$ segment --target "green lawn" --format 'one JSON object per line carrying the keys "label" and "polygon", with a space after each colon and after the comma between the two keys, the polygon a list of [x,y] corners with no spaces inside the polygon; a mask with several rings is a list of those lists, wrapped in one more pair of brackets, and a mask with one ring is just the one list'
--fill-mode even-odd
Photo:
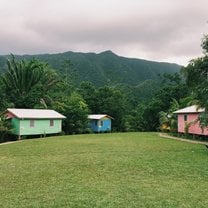
{"label": "green lawn", "polygon": [[54,137],[41,139],[26,140],[18,143],[3,145],[0,146],[0,208],[46,207],[50,208],[55,207],[72,207],[76,208],[83,207],[94,208],[92,207],[108,208],[113,207],[118,208],[143,207],[147,208],[162,207],[166,208],[173,207],[192,207],[196,208],[204,207],[208,208],[208,150],[205,146],[193,144],[162,138],[155,133],[122,133],[118,134],[103,134]]}

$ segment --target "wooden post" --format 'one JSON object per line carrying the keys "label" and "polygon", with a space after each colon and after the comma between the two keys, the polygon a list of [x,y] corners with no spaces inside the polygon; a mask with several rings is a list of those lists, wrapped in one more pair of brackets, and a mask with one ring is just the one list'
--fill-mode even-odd
{"label": "wooden post", "polygon": [[21,140],[21,135],[18,135],[18,140]]}

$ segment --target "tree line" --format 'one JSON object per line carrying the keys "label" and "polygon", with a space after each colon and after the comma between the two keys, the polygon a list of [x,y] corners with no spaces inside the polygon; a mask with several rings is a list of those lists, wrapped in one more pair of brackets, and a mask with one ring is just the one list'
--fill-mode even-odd
{"label": "tree line", "polygon": [[34,59],[28,61],[24,60],[17,61],[12,54],[7,61],[7,69],[0,77],[0,94],[1,98],[0,107],[1,116],[0,125],[1,139],[2,141],[7,139],[5,132],[10,128],[8,122],[3,116],[3,112],[8,108],[44,108],[53,109],[63,114],[68,118],[63,121],[63,130],[65,134],[77,134],[90,132],[88,125],[87,114],[108,114],[114,118],[113,123],[113,131],[125,132],[130,131],[157,131],[163,129],[168,129],[174,131],[176,128],[176,119],[173,111],[191,104],[196,104],[206,109],[205,113],[201,116],[201,124],[205,126],[208,124],[207,114],[208,106],[208,37],[206,34],[202,40],[202,48],[204,51],[204,56],[190,61],[188,66],[182,68],[180,73],[160,75],[160,81],[155,82],[151,80],[147,80],[141,85],[136,87],[125,84],[116,84],[110,83],[102,87],[98,87],[87,81],[83,81],[79,86],[75,85],[72,81],[73,71],[69,69],[71,65],[70,61],[66,60],[66,73],[61,73],[51,68],[47,63]]}

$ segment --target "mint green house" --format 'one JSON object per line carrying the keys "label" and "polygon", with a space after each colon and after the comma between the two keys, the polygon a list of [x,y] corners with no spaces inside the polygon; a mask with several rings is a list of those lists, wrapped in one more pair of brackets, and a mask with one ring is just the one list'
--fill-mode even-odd
{"label": "mint green house", "polygon": [[12,129],[12,133],[16,135],[18,135],[19,139],[24,135],[42,135],[58,133],[62,131],[62,120],[66,117],[61,114],[53,110],[43,109],[14,109],[8,108],[6,112],[6,118],[11,119]]}

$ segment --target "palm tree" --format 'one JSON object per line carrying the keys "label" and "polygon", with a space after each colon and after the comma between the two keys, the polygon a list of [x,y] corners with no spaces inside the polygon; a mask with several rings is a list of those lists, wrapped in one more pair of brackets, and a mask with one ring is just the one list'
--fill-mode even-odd
{"label": "palm tree", "polygon": [[15,90],[19,96],[23,96],[29,92],[33,86],[39,82],[41,78],[42,72],[41,65],[40,65],[34,60],[33,60],[28,63],[27,63],[24,61],[18,62],[20,63],[16,62],[14,57],[13,55],[11,61],[9,58],[7,61],[8,70],[3,77],[3,81],[8,88],[11,88]]}
{"label": "palm tree", "polygon": [[178,101],[176,99],[172,99],[172,100],[169,110],[166,112],[163,111],[159,112],[159,120],[161,127],[160,125],[160,129],[163,131],[166,131],[175,132],[177,128],[177,120],[176,116],[173,112],[179,109],[180,106],[179,105]]}
{"label": "palm tree", "polygon": [[50,69],[47,64],[40,62],[35,59],[28,61],[23,60],[19,62],[16,61],[14,56],[12,54],[11,59],[7,60],[8,69],[2,77],[3,83],[5,84],[6,88],[9,93],[10,99],[14,104],[15,102],[16,107],[32,107],[29,102],[40,102],[40,99],[44,97],[54,84],[58,83],[57,82],[57,77],[55,72]]}

